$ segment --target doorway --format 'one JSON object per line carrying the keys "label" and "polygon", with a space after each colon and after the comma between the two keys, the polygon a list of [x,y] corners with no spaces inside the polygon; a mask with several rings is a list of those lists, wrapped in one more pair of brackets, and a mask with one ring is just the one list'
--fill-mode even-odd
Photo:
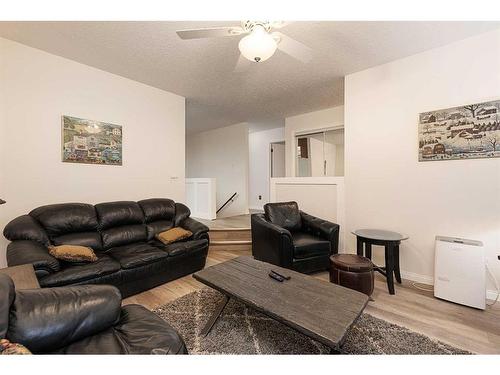
{"label": "doorway", "polygon": [[270,178],[277,177],[285,177],[285,141],[281,142],[275,142],[270,144]]}

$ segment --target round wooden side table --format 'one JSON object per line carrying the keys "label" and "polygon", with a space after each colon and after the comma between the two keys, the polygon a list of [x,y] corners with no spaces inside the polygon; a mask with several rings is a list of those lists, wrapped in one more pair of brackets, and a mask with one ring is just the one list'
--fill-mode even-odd
{"label": "round wooden side table", "polygon": [[402,241],[407,239],[410,237],[396,232],[376,229],[360,229],[352,232],[357,238],[357,254],[360,256],[364,256],[371,260],[372,258],[372,245],[384,246],[385,250],[385,267],[374,266],[374,270],[379,272],[385,276],[387,281],[388,290],[391,295],[395,295],[394,282],[394,277],[399,284],[401,284],[400,266],[399,257],[399,246]]}

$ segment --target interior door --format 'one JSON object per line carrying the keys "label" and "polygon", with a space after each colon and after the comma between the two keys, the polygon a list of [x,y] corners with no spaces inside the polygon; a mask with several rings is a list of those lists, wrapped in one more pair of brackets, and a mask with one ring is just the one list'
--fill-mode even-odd
{"label": "interior door", "polygon": [[271,177],[285,177],[285,145],[284,141],[279,143],[271,143]]}

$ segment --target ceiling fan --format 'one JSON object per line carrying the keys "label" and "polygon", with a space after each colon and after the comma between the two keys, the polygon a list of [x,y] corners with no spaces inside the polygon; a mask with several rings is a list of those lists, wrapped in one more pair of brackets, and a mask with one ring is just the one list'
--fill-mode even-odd
{"label": "ceiling fan", "polygon": [[289,37],[282,33],[273,29],[279,29],[289,24],[281,21],[276,22],[262,21],[242,21],[241,26],[208,28],[181,30],[177,31],[178,36],[182,39],[192,39],[218,37],[238,36],[248,34],[239,41],[239,49],[241,53],[235,71],[243,70],[248,64],[244,63],[250,61],[257,63],[265,61],[271,57],[277,49],[302,62],[306,63],[310,61],[312,57],[312,49],[294,39]]}

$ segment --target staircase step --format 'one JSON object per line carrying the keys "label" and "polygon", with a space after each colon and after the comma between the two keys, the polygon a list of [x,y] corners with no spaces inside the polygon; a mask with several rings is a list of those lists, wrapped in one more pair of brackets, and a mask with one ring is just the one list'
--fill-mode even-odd
{"label": "staircase step", "polygon": [[251,250],[252,242],[248,240],[232,240],[230,241],[226,240],[210,241],[210,242],[210,250],[215,251],[221,251],[219,250],[228,251],[247,251]]}
{"label": "staircase step", "polygon": [[251,230],[248,228],[233,228],[229,229],[211,229],[209,232],[210,241],[227,241],[231,240],[240,241],[251,241]]}
{"label": "staircase step", "polygon": [[219,240],[215,241],[210,241],[210,244],[218,245],[233,244],[250,244],[253,242],[250,240]]}

